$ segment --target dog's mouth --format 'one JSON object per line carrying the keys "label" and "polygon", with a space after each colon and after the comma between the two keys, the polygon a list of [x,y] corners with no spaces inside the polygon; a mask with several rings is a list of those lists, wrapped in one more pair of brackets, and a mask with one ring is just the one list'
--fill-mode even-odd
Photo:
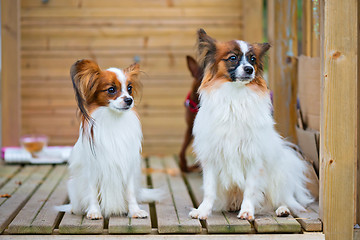
{"label": "dog's mouth", "polygon": [[113,108],[116,109],[118,111],[125,111],[130,109],[132,107],[128,106],[126,107],[121,107],[123,108],[115,107]]}

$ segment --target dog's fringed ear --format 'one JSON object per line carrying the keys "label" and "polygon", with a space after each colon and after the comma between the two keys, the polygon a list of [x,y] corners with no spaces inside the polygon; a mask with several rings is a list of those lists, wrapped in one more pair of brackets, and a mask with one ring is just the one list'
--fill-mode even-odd
{"label": "dog's fringed ear", "polygon": [[197,62],[194,58],[188,55],[187,54],[186,59],[188,68],[192,75],[197,81],[201,81],[203,76],[203,71]]}
{"label": "dog's fringed ear", "polygon": [[93,121],[89,114],[88,110],[89,104],[94,97],[97,87],[99,83],[97,80],[101,72],[101,70],[96,62],[91,60],[83,59],[84,60],[79,60],[74,63],[70,69],[70,73],[75,93],[78,106],[83,118],[86,122]]}
{"label": "dog's fringed ear", "polygon": [[255,43],[252,45],[254,45],[257,51],[258,57],[263,57],[267,52],[270,48],[272,46],[268,43]]}
{"label": "dog's fringed ear", "polygon": [[198,33],[197,48],[197,56],[198,62],[201,68],[204,69],[209,65],[215,63],[216,45],[216,40],[207,35],[205,31],[202,28],[198,30],[197,35]]}
{"label": "dog's fringed ear", "polygon": [[256,43],[252,44],[257,60],[256,60],[258,68],[257,74],[261,75],[263,70],[264,61],[264,57],[271,46],[269,43]]}
{"label": "dog's fringed ear", "polygon": [[128,84],[131,84],[133,90],[131,95],[135,97],[137,97],[141,94],[142,90],[142,84],[139,78],[140,76],[141,71],[140,70],[140,66],[138,63],[134,63],[125,69],[124,70],[125,76],[126,74]]}

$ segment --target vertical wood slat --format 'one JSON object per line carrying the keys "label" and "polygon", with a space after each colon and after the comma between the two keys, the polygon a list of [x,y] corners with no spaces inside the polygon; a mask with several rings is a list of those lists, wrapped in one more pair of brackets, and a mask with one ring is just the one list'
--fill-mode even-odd
{"label": "vertical wood slat", "polygon": [[[56,166],[53,170],[34,194],[17,215],[11,223],[8,228],[8,232],[12,234],[25,234],[44,233],[51,234],[52,231],[55,225],[55,221],[59,213],[54,208],[55,205],[50,206],[51,209],[44,208],[46,204],[52,195],[56,187],[58,187],[66,171],[66,166]],[[40,214],[46,209],[47,215]],[[66,192],[62,191],[62,195],[66,197]],[[50,223],[46,226],[44,226],[45,221]],[[64,204],[64,199],[58,204]],[[67,184],[62,183],[64,187]],[[57,197],[60,199],[60,196]]]}
{"label": "vertical wood slat", "polygon": [[269,54],[270,58],[269,63],[269,82],[270,88],[273,92],[274,119],[276,123],[276,127],[280,134],[285,137],[289,137],[289,141],[296,141],[296,135],[295,129],[296,121],[296,104],[297,82],[297,74],[296,70],[297,64],[296,58],[298,54],[297,51],[297,33],[296,29],[297,23],[297,1],[268,0],[268,33],[269,41],[272,46]]}
{"label": "vertical wood slat", "polygon": [[1,0],[1,32],[2,42],[1,53],[2,57],[1,76],[1,88],[2,120],[1,128],[2,132],[2,146],[6,146],[19,145],[21,113],[20,72],[20,0]]}
{"label": "vertical wood slat", "polygon": [[320,6],[319,1],[304,0],[302,7],[303,14],[302,21],[302,31],[303,35],[302,40],[302,54],[312,57],[320,57]]}
{"label": "vertical wood slat", "polygon": [[262,22],[263,16],[263,0],[252,0],[250,1],[246,0],[242,0],[242,6],[241,11],[242,9],[243,23],[243,32],[242,34],[245,41],[253,43],[254,42],[263,42],[263,20]]}
{"label": "vertical wood slat", "polygon": [[330,240],[339,239],[353,239],[353,233],[355,202],[356,175],[358,151],[358,119],[359,113],[358,106],[359,98],[358,94],[359,84],[359,21],[358,17],[359,2],[355,0],[346,0],[342,1],[332,0],[322,1],[323,7],[321,42],[322,49],[321,56],[321,97],[320,158],[320,212],[323,222],[323,227],[326,238]]}

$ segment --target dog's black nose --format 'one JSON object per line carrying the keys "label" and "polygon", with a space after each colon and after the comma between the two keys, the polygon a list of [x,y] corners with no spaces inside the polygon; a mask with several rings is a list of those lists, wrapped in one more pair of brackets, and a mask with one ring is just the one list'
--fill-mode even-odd
{"label": "dog's black nose", "polygon": [[244,70],[247,74],[252,74],[253,72],[253,67],[249,66],[246,66],[245,65]]}
{"label": "dog's black nose", "polygon": [[124,102],[129,106],[132,104],[133,100],[132,98],[126,97],[125,99],[124,97]]}

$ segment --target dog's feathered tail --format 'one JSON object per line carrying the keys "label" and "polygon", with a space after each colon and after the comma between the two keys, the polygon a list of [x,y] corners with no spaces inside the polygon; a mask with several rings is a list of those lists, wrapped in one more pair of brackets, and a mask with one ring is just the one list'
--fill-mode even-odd
{"label": "dog's feathered tail", "polygon": [[66,205],[54,206],[54,209],[59,212],[71,212],[72,206],[71,204],[64,204]]}
{"label": "dog's feathered tail", "polygon": [[152,202],[160,202],[165,196],[165,191],[162,189],[152,189],[142,188],[139,193],[138,197],[138,201],[141,202],[145,203]]}

